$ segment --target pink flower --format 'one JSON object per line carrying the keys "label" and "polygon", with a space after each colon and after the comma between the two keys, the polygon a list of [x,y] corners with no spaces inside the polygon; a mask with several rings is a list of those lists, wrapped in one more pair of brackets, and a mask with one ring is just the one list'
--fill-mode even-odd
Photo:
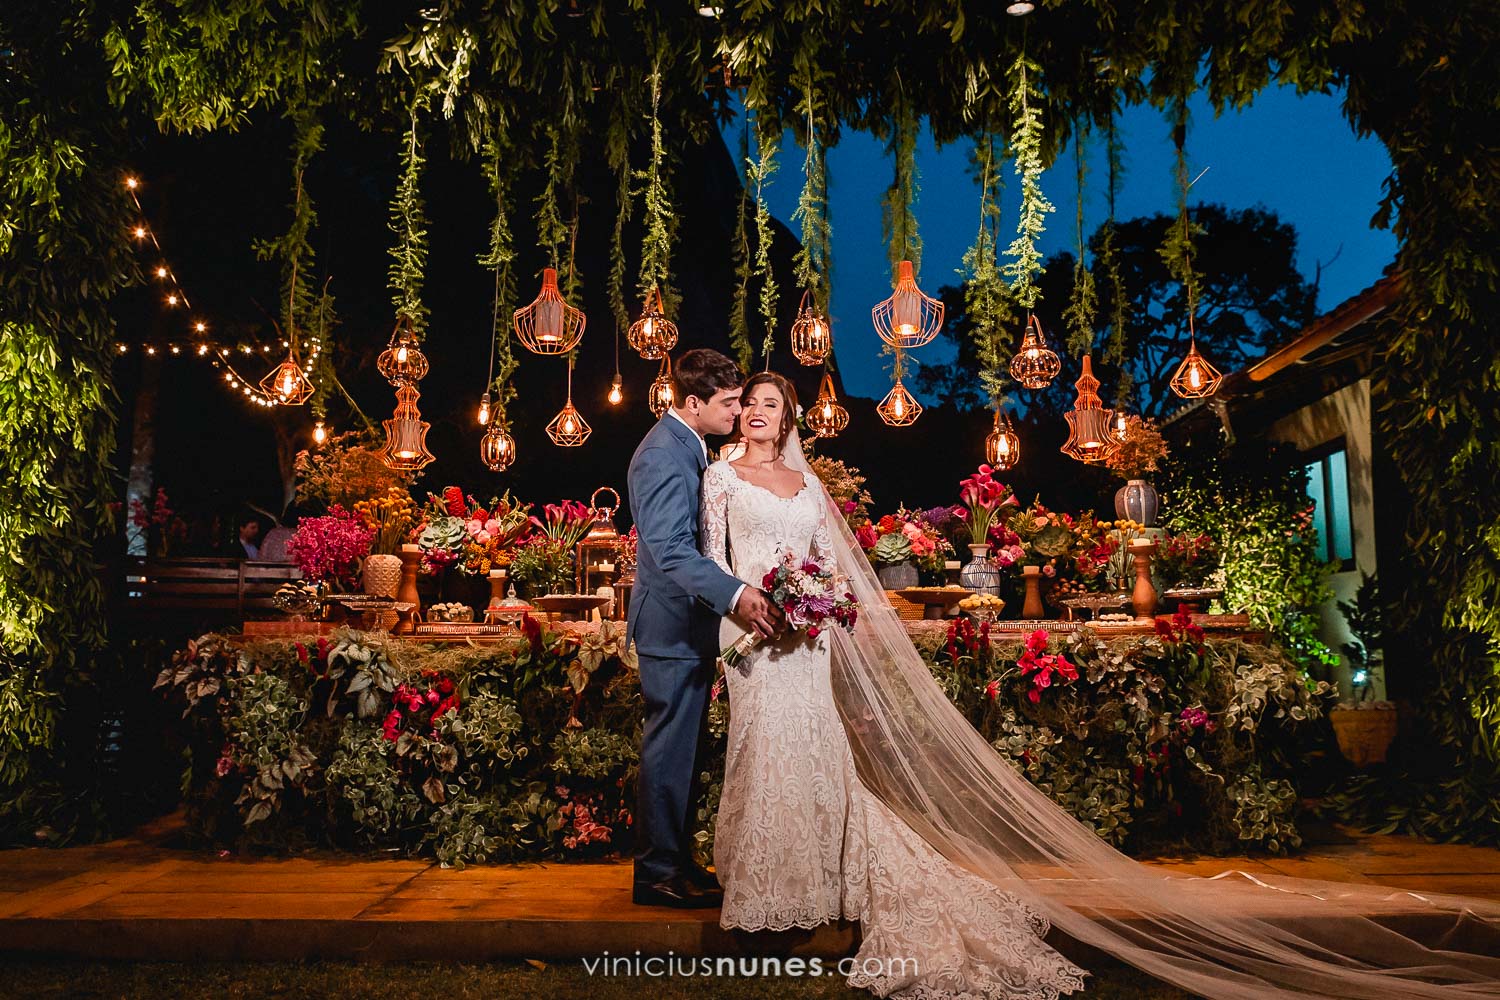
{"label": "pink flower", "polygon": [[879,535],[875,527],[870,524],[863,524],[855,532],[856,539],[861,546],[866,549],[873,548],[878,541]]}
{"label": "pink flower", "polygon": [[1056,570],[1054,565],[1049,562],[1042,567],[1041,570],[1042,575],[1050,578],[1056,576]]}

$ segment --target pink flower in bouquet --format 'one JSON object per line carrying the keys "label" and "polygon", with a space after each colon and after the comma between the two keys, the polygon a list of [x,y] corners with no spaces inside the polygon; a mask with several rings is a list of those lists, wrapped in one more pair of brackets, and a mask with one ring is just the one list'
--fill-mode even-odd
{"label": "pink flower in bouquet", "polygon": [[334,505],[327,516],[302,519],[287,546],[287,550],[301,570],[305,578],[315,581],[347,581],[352,579],[359,560],[368,554],[374,533],[361,519],[338,505]]}
{"label": "pink flower in bouquet", "polygon": [[[803,632],[814,639],[826,629],[836,626],[852,632],[857,620],[857,606],[853,595],[839,586],[831,571],[824,569],[811,559],[801,559],[788,550],[778,564],[763,574],[762,585],[771,601],[782,610],[793,632]],[[759,645],[762,637],[751,631],[720,652],[726,668],[737,665]]]}
{"label": "pink flower in bouquet", "polygon": [[1056,576],[1056,567],[1050,562],[1049,562],[1041,567],[1041,571],[1042,575],[1051,578]]}

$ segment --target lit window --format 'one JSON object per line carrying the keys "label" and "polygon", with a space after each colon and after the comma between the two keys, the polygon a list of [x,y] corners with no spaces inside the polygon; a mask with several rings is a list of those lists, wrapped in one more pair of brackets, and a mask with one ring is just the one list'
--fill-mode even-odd
{"label": "lit window", "polygon": [[1313,524],[1317,531],[1317,551],[1320,561],[1334,564],[1341,569],[1353,569],[1353,543],[1347,456],[1343,441],[1339,440],[1321,450],[1322,454],[1305,467],[1309,478],[1308,493],[1314,503]]}

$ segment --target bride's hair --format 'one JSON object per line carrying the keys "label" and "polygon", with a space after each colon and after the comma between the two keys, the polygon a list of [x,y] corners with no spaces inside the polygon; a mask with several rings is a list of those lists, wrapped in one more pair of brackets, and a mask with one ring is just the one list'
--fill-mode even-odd
{"label": "bride's hair", "polygon": [[[741,400],[746,402],[757,385],[773,385],[781,394],[784,405],[775,445],[777,451],[781,452],[788,437],[795,428],[799,405],[795,388],[787,378],[775,372],[765,371],[751,376],[741,387]],[[734,434],[730,439],[731,444],[743,441],[743,433],[737,420]]]}

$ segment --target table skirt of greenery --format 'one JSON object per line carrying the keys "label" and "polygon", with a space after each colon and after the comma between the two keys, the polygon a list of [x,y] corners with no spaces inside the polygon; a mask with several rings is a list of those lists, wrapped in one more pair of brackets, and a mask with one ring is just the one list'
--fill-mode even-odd
{"label": "table skirt of greenery", "polygon": [[[205,635],[177,654],[157,682],[165,695],[183,704],[184,784],[191,829],[207,843],[275,851],[314,847],[431,855],[448,864],[628,854],[642,708],[637,677],[617,623],[560,630],[528,620],[525,638],[496,645],[424,645],[381,634],[341,631],[323,639],[251,641],[222,634]],[[1088,632],[991,639],[968,623],[913,623],[913,638],[940,685],[999,753],[1105,839],[1129,851],[1168,846],[1212,852],[1284,851],[1300,845],[1295,820],[1301,747],[1314,736],[1331,697],[1326,684],[1312,681],[1275,647],[1204,636],[1163,619],[1157,635],[1102,640]],[[705,858],[711,849],[729,705],[722,684],[715,684],[695,839]]]}

